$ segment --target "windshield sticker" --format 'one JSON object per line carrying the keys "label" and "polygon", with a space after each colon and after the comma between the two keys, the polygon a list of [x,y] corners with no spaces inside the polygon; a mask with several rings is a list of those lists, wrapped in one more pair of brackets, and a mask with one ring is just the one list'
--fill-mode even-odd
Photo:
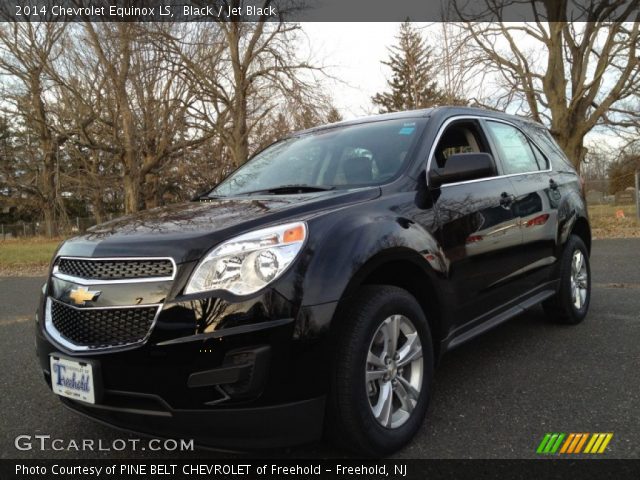
{"label": "windshield sticker", "polygon": [[410,135],[415,131],[415,127],[411,126],[404,126],[399,130],[398,134],[401,135]]}

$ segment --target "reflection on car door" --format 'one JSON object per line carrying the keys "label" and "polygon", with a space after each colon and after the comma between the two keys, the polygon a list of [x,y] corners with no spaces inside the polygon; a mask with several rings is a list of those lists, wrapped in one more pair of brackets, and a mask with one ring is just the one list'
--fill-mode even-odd
{"label": "reflection on car door", "polygon": [[513,214],[521,226],[522,236],[522,245],[518,257],[520,265],[512,284],[521,293],[527,292],[544,283],[552,274],[551,267],[556,260],[554,256],[558,221],[558,207],[561,195],[559,185],[553,180],[548,161],[537,146],[516,126],[488,121],[487,124],[497,146],[503,167],[506,173],[511,174],[511,180],[515,189],[516,199],[512,208]]}
{"label": "reflection on car door", "polygon": [[512,178],[517,197],[514,207],[514,214],[521,225],[523,240],[520,258],[522,263],[522,285],[525,290],[531,290],[545,281],[550,279],[552,273],[551,268],[556,261],[555,253],[558,219],[558,208],[560,197],[558,189],[550,187],[549,174],[544,172],[521,175]]}
{"label": "reflection on car door", "polygon": [[440,240],[448,267],[452,297],[457,299],[456,327],[463,327],[462,332],[484,319],[477,317],[477,311],[490,312],[513,296],[511,289],[503,280],[508,277],[518,268],[517,255],[521,242],[521,231],[511,208],[514,198],[513,186],[509,178],[495,177],[491,179],[442,186],[433,193]]}

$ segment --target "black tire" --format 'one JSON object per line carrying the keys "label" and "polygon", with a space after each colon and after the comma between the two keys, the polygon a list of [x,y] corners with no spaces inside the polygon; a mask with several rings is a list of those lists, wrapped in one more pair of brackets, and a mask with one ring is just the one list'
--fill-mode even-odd
{"label": "black tire", "polygon": [[[571,235],[566,244],[561,258],[559,270],[560,284],[558,291],[555,296],[542,303],[546,314],[549,319],[557,323],[574,325],[580,323],[587,316],[591,294],[591,274],[588,251],[582,239],[575,235]],[[586,298],[581,303],[579,309],[574,303],[574,299],[572,289],[572,264],[575,252],[580,252],[584,260],[587,275],[586,282],[582,282],[586,287]]]}
{"label": "black tire", "polygon": [[[410,441],[422,424],[428,406],[433,374],[433,347],[428,322],[422,309],[414,297],[405,290],[394,286],[372,285],[363,287],[353,296],[335,320],[337,324],[335,330],[330,393],[328,405],[328,431],[336,443],[360,455],[371,457],[380,457],[398,450]],[[394,315],[400,315],[408,319],[418,334],[422,348],[422,384],[412,412],[405,417],[404,423],[393,428],[385,427],[375,417],[370,403],[371,391],[366,390],[372,386],[366,380],[367,358],[374,336],[385,320]],[[390,395],[395,403],[400,401],[395,389],[400,382],[395,372],[396,364],[393,360],[395,384],[394,393]],[[396,343],[401,346],[399,342],[409,340],[405,337]],[[403,370],[398,370],[400,376]]]}

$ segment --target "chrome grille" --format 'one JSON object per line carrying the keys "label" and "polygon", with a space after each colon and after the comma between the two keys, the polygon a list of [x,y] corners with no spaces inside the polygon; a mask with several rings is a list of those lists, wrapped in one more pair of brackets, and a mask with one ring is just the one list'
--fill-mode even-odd
{"label": "chrome grille", "polygon": [[116,308],[91,308],[79,309],[51,299],[49,305],[49,316],[48,321],[54,329],[53,331],[62,337],[63,343],[70,343],[69,347],[80,346],[86,349],[96,349],[129,345],[143,342],[151,332],[159,306],[130,307]]}
{"label": "chrome grille", "polygon": [[169,259],[89,259],[61,257],[56,264],[54,273],[66,275],[77,278],[91,280],[103,280],[107,281],[122,280],[172,278],[174,273],[174,263]]}

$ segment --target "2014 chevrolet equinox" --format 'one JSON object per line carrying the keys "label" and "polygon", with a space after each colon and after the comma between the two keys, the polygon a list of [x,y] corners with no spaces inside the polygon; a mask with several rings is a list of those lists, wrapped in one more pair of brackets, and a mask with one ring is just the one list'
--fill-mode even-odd
{"label": "2014 chevrolet equinox", "polygon": [[470,108],[441,108],[385,115],[331,125],[294,134],[265,149],[198,201],[151,210],[103,224],[60,245],[37,312],[37,350],[45,379],[66,406],[95,419],[130,430],[162,435],[184,435],[206,444],[232,448],[273,446],[312,441],[326,430],[347,447],[367,456],[394,452],[412,438],[423,421],[431,391],[433,368],[441,354],[541,302],[549,319],[575,325],[586,316],[590,297],[590,229],[579,177],[545,128],[517,117]]}

